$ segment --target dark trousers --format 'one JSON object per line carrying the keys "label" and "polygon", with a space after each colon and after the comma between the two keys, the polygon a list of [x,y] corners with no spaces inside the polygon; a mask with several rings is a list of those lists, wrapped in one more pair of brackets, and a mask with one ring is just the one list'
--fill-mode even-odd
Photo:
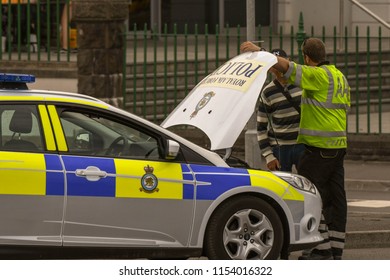
{"label": "dark trousers", "polygon": [[310,180],[315,184],[319,191],[323,202],[323,216],[324,220],[322,225],[320,224],[320,231],[324,239],[324,243],[317,248],[325,249],[327,246],[331,247],[334,256],[341,256],[344,248],[347,217],[347,203],[344,185],[344,157],[346,153],[346,149],[324,149],[307,146],[298,166],[298,174],[302,175]]}

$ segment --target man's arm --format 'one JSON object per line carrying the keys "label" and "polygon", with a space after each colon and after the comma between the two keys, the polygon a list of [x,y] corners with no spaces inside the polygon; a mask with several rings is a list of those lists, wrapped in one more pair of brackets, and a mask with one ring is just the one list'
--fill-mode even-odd
{"label": "man's arm", "polygon": [[247,42],[243,42],[240,47],[241,52],[249,52],[260,51],[261,49],[260,47],[249,41],[245,41]]}
{"label": "man's arm", "polygon": [[[286,73],[289,67],[289,60],[279,56],[276,56],[278,60],[278,61],[273,67],[280,72],[284,74],[285,73]],[[247,42],[243,42],[240,47],[241,52],[249,52],[260,51],[261,49],[260,47],[249,41],[245,41]]]}
{"label": "man's arm", "polygon": [[284,74],[288,71],[289,67],[290,60],[289,62],[289,60],[279,56],[277,56],[278,62],[272,67],[274,68],[278,71]]}

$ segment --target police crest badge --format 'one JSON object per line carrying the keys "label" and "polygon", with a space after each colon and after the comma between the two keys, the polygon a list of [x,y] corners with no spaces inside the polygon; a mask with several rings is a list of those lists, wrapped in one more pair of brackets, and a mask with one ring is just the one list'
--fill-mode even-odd
{"label": "police crest badge", "polygon": [[216,93],[212,91],[205,93],[203,97],[201,99],[197,104],[195,110],[190,116],[191,119],[196,116],[199,111],[204,108],[213,96],[215,96]]}
{"label": "police crest badge", "polygon": [[145,191],[143,192],[150,193],[157,192],[160,190],[156,187],[158,186],[158,181],[157,177],[153,174],[154,168],[148,165],[144,167],[144,169],[146,173],[142,176],[141,181],[142,188],[140,188],[140,191]]}

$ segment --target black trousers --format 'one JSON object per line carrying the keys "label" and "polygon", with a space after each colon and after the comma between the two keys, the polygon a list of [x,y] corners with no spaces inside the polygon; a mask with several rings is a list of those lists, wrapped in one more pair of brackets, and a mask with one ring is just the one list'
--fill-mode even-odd
{"label": "black trousers", "polygon": [[323,204],[322,208],[324,221],[325,225],[320,226],[320,231],[324,239],[324,243],[329,242],[334,256],[341,256],[344,248],[347,217],[347,202],[344,184],[345,179],[344,164],[344,158],[346,153],[346,149],[325,149],[309,146],[305,146],[305,151],[299,163],[297,170],[299,174],[307,178],[315,184],[320,193]]}

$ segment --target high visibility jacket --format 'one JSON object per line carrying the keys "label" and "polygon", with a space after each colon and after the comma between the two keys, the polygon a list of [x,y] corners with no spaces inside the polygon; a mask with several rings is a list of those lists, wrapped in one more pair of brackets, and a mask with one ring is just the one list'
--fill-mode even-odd
{"label": "high visibility jacket", "polygon": [[298,143],[303,143],[307,145],[322,148],[332,149],[347,148],[347,113],[350,107],[350,88],[344,75],[333,65],[324,65],[315,67],[300,65],[290,61],[289,69],[284,75],[289,82],[303,89],[301,105],[301,116]]}

